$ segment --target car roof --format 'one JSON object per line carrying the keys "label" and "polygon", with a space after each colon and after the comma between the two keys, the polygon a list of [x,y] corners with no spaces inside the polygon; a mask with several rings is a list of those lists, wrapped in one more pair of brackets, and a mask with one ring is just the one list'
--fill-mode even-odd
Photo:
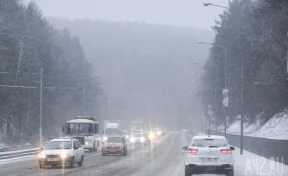
{"label": "car roof", "polygon": [[[73,139],[70,138],[58,138],[58,139],[52,139],[51,141],[54,142],[54,141],[60,141],[61,142],[61,141],[72,141]],[[74,140],[75,140],[75,139]]]}
{"label": "car roof", "polygon": [[194,136],[193,139],[227,139],[223,136],[211,135],[210,136],[206,135],[203,135],[199,136]]}
{"label": "car roof", "polygon": [[67,123],[99,123],[88,119],[74,119],[72,120],[67,121]]}

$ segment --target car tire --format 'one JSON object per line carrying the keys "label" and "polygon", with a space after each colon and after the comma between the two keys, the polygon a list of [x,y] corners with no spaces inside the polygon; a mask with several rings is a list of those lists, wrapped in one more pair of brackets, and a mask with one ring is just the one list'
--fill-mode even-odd
{"label": "car tire", "polygon": [[69,168],[74,168],[74,157],[72,157],[69,165]]}
{"label": "car tire", "polygon": [[184,173],[185,171],[185,176],[191,176],[192,174],[188,171],[187,166],[185,166],[185,170]]}
{"label": "car tire", "polygon": [[122,154],[122,156],[126,156],[126,152],[125,149],[123,149]]}
{"label": "car tire", "polygon": [[234,169],[230,169],[232,170],[227,170],[226,172],[226,176],[234,176]]}
{"label": "car tire", "polygon": [[97,148],[95,143],[94,141],[93,150],[95,153],[97,150]]}
{"label": "car tire", "polygon": [[84,160],[84,156],[82,154],[80,162],[78,164],[79,167],[82,167],[83,165]]}
{"label": "car tire", "polygon": [[108,152],[103,152],[102,150],[102,156],[107,156],[108,154]]}
{"label": "car tire", "polygon": [[44,164],[43,163],[39,163],[39,168],[42,169],[44,168]]}

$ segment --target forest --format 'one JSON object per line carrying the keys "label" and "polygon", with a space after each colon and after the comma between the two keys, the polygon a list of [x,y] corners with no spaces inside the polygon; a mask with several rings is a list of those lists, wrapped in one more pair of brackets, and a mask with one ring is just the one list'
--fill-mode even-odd
{"label": "forest", "polygon": [[[202,99],[202,103],[206,110],[208,105],[211,105],[212,109],[215,113],[217,124],[220,125],[224,123],[225,111],[222,103],[223,97],[222,90],[225,86],[225,77],[226,79],[226,88],[229,89],[229,106],[227,109],[227,114],[231,123],[239,115],[243,113],[247,122],[252,123],[256,121],[256,117],[260,116],[262,123],[266,122],[275,114],[284,110],[288,106],[287,97],[287,53],[288,5],[287,1],[283,0],[274,1],[272,0],[260,0],[256,1],[248,0],[235,0],[230,2],[230,8],[225,10],[220,16],[221,20],[217,21],[213,28],[216,34],[210,51],[209,58],[204,67],[204,73],[202,77],[202,91],[198,93]],[[206,7],[210,9],[216,7]],[[226,52],[226,60],[225,57],[225,50]]]}
{"label": "forest", "polygon": [[59,135],[61,125],[68,119],[72,118],[76,115],[82,115],[85,113],[91,115],[99,115],[100,110],[97,108],[103,92],[99,78],[95,73],[92,64],[88,62],[84,53],[79,37],[71,34],[69,29],[65,28],[60,30],[54,28],[42,15],[41,11],[34,2],[24,6],[18,0],[1,0],[0,3],[0,106],[0,137],[5,141],[19,142],[21,140],[38,140],[40,109],[40,92],[42,84],[42,100],[43,132],[44,136],[49,137],[55,135]]}

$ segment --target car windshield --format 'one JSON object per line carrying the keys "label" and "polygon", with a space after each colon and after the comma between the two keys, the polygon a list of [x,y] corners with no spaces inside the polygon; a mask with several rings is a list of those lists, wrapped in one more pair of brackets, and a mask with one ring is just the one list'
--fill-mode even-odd
{"label": "car windshield", "polygon": [[226,140],[224,139],[194,139],[191,144],[191,146],[200,147],[223,147],[228,145]]}
{"label": "car windshield", "polygon": [[108,136],[107,143],[122,143],[123,142],[121,137],[109,137]]}
{"label": "car windshield", "polygon": [[108,135],[118,135],[119,133],[119,129],[115,128],[108,128],[105,130],[105,134]]}
{"label": "car windshield", "polygon": [[132,136],[137,137],[142,137],[144,135],[140,133],[134,133],[134,135]]}
{"label": "car windshield", "polygon": [[50,150],[65,149],[71,149],[72,147],[72,142],[70,141],[53,141],[49,142],[45,148],[46,150]]}

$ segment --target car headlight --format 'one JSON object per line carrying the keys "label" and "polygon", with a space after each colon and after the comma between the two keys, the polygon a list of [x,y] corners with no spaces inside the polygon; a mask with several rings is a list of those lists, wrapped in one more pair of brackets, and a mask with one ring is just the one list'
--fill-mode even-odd
{"label": "car headlight", "polygon": [[133,137],[131,137],[130,140],[130,142],[135,142],[135,138]]}
{"label": "car headlight", "polygon": [[143,137],[141,137],[140,141],[143,142],[145,142],[145,138]]}
{"label": "car headlight", "polygon": [[154,133],[150,133],[149,136],[150,139],[154,139],[155,138],[155,134]]}
{"label": "car headlight", "polygon": [[104,136],[103,139],[103,141],[107,141],[108,139],[108,137]]}
{"label": "car headlight", "polygon": [[68,157],[67,153],[61,153],[60,156],[61,159],[66,159]]}
{"label": "car headlight", "polygon": [[162,131],[157,131],[157,135],[161,135],[162,133]]}
{"label": "car headlight", "polygon": [[43,153],[39,153],[41,154],[38,154],[38,158],[41,159],[45,159],[46,157],[47,156]]}

